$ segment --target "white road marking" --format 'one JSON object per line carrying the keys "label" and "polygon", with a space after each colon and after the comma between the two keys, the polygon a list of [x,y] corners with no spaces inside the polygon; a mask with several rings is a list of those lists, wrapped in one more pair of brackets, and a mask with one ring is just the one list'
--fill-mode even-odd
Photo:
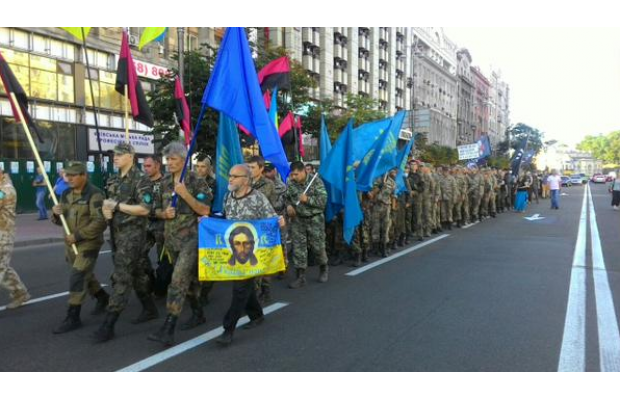
{"label": "white road marking", "polygon": [[419,244],[390,256],[374,262],[367,265],[363,267],[358,268],[346,274],[346,276],[356,276],[362,273],[386,263],[416,250],[448,237],[451,235],[445,234],[432,239]]}
{"label": "white road marking", "polygon": [[463,227],[462,229],[466,229],[470,228],[475,225],[480,223],[480,221],[476,221],[476,222],[471,223]]}
{"label": "white road marking", "polygon": [[561,349],[559,362],[558,371],[563,372],[581,372],[585,371],[585,340],[586,302],[586,240],[587,218],[587,191],[584,189],[584,198],[582,204],[578,233],[576,242],[571,273],[569,294]]}
{"label": "white road marking", "polygon": [[[169,359],[201,345],[217,337],[223,333],[223,329],[221,326],[197,337],[170,348],[154,355],[129,366],[119,370],[116,372],[138,372],[143,371]],[[267,307],[262,311],[266,315],[272,313],[289,305],[288,303],[278,302]],[[237,330],[240,326],[249,322],[249,318],[246,316],[239,320],[237,326]]]}
{"label": "white road marking", "polygon": [[617,321],[612,294],[610,288],[596,219],[596,215],[589,186],[588,186],[588,193],[592,247],[593,269],[596,307],[599,343],[600,365],[601,372],[620,372],[620,334]]}
{"label": "white road marking", "polygon": [[[22,307],[24,306],[33,304],[65,296],[69,295],[69,292],[61,292],[63,293],[59,293],[46,296],[38,298],[32,299],[22,305]],[[0,306],[0,311],[2,311],[6,310],[6,306]],[[105,287],[108,285],[102,284],[101,287]]]}

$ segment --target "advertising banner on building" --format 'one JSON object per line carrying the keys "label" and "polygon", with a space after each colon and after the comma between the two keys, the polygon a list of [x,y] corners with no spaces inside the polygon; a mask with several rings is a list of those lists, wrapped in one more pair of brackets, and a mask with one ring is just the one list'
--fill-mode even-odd
{"label": "advertising banner on building", "polygon": [[[129,132],[129,139],[130,143],[138,154],[153,154],[154,152],[153,136]],[[125,131],[118,131],[101,129],[99,130],[101,141],[101,148],[103,152],[111,151],[117,144],[125,142]],[[88,139],[89,151],[94,152],[98,151],[97,135],[95,129],[90,128],[88,131],[89,137]]]}

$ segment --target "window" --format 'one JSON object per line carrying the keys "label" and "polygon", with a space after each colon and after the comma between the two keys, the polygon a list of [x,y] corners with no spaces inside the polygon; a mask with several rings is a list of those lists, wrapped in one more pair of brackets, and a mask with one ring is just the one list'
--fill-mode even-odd
{"label": "window", "polygon": [[[115,88],[116,74],[111,72],[92,70],[91,68],[91,74],[93,89],[96,101],[96,106],[98,107],[120,111],[123,111],[123,100],[120,93],[116,92]],[[92,107],[92,98],[88,78],[85,78],[85,84],[86,104],[88,107]]]}
{"label": "window", "polygon": [[[53,159],[60,160],[76,158],[75,141],[75,126],[70,124],[56,122],[42,121],[37,121],[37,125],[39,132],[44,140],[44,144],[38,144],[39,150],[43,159]],[[0,118],[0,157],[4,158],[23,159],[30,159],[35,158],[24,134],[15,122],[13,118]]]}

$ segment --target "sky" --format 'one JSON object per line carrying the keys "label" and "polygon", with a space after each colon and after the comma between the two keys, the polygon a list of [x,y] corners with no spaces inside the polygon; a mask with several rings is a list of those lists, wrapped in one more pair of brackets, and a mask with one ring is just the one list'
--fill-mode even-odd
{"label": "sky", "polygon": [[510,123],[523,122],[545,133],[545,140],[553,139],[574,146],[587,135],[606,134],[620,128],[620,28],[444,28],[444,32],[460,47],[467,47],[473,59],[473,64],[488,73],[491,66],[502,71],[503,80],[510,85]]}

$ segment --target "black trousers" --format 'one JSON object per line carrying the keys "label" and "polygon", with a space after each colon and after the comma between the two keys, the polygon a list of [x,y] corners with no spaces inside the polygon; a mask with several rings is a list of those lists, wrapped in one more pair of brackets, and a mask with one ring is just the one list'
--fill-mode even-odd
{"label": "black trousers", "polygon": [[620,206],[620,191],[612,191],[612,206]]}
{"label": "black trousers", "polygon": [[223,326],[226,331],[233,331],[244,310],[252,321],[263,316],[263,310],[257,298],[255,288],[255,278],[246,280],[233,282],[232,297],[231,305],[224,318],[223,322]]}

